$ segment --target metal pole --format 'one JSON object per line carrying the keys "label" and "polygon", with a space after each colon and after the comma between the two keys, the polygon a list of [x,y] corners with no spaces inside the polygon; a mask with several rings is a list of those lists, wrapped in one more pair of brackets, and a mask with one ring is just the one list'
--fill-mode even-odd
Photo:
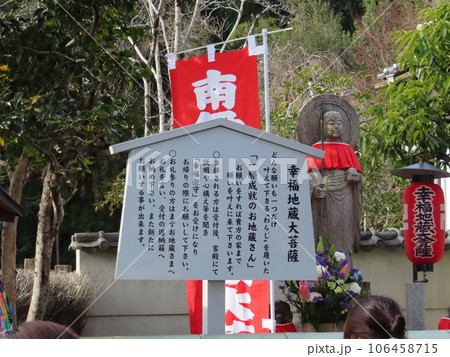
{"label": "metal pole", "polygon": [[[264,72],[264,83],[265,105],[265,131],[269,133],[271,129],[270,124],[270,114],[269,91],[269,82],[268,59],[268,45],[267,41],[268,37],[268,33],[267,29],[262,29],[264,52],[263,56]],[[271,328],[271,332],[275,333],[276,328],[275,311],[275,299],[274,284],[273,280],[269,280],[269,292],[270,310]]]}
{"label": "metal pole", "polygon": [[56,245],[56,265],[59,265],[60,261],[59,246],[60,246],[59,241],[59,232],[57,232],[56,235],[55,239]]}
{"label": "metal pole", "polygon": [[[321,150],[324,151],[324,143],[325,139],[324,130],[324,120],[325,108],[321,106],[320,109],[320,130]],[[318,231],[319,236],[322,236],[323,232],[323,219],[325,211],[324,208],[325,201],[324,203],[325,198],[321,198],[319,202],[320,203],[319,224],[319,233]],[[324,158],[321,159],[320,176],[322,182],[319,187],[325,188],[327,188],[326,187],[323,181],[324,171]]]}
{"label": "metal pole", "polygon": [[203,285],[202,289],[203,299],[202,330],[203,334],[210,334],[223,335],[225,332],[225,280],[203,280]]}
{"label": "metal pole", "polygon": [[[234,39],[227,41],[220,42],[216,43],[214,43],[215,46],[220,45],[225,43],[229,43],[242,40],[245,40],[249,37],[247,36],[245,37],[243,37]],[[206,48],[208,46],[201,46],[199,47],[198,47],[181,51],[174,53],[176,54],[180,54],[198,50]],[[293,28],[291,27],[289,28],[276,30],[268,32],[267,31],[267,29],[262,29],[264,33],[264,30],[269,34],[272,34],[280,32],[292,30]],[[260,34],[255,34],[255,36],[260,36]]]}
{"label": "metal pole", "polygon": [[262,30],[263,38],[263,44],[264,48],[265,48],[263,57],[264,65],[264,81],[265,103],[265,122],[266,132],[270,133],[270,114],[269,91],[269,81],[268,58],[268,46],[267,42],[268,34],[267,28]]}

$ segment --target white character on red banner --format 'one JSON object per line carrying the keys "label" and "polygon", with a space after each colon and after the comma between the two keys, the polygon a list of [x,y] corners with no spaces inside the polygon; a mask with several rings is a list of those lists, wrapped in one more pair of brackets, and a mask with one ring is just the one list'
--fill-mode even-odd
{"label": "white character on red banner", "polygon": [[[194,92],[196,96],[196,101],[198,109],[205,110],[210,103],[213,110],[217,110],[221,103],[227,109],[233,109],[235,105],[236,84],[231,83],[236,81],[236,76],[229,74],[222,75],[220,71],[214,70],[207,70],[207,78],[192,83],[192,86],[195,87]],[[212,113],[205,111],[201,112],[197,120],[197,123],[219,118],[238,121],[242,124],[245,123],[241,120],[236,118],[236,113],[230,110]]]}
{"label": "white character on red banner", "polygon": [[[243,333],[241,332],[251,333],[255,333],[255,327],[250,323],[253,319],[255,315],[250,308],[252,300],[250,294],[246,292],[238,292],[239,286],[237,285],[241,282],[245,283],[249,288],[252,284],[251,280],[236,281],[231,281],[227,281],[226,286],[226,310],[232,313],[235,318],[232,325],[226,325],[226,333]],[[247,326],[246,322],[249,323]]]}
{"label": "white character on red banner", "polygon": [[171,84],[173,111],[173,127],[177,128],[193,124],[220,118],[231,120],[259,129],[261,124],[258,88],[257,63],[255,55],[249,55],[248,47],[240,50],[215,54],[214,60],[210,60],[209,56],[202,56],[176,61],[169,67]]}

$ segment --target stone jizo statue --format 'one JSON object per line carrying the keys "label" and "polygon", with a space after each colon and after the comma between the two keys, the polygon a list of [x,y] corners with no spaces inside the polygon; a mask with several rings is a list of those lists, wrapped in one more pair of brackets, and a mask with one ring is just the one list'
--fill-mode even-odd
{"label": "stone jizo statue", "polygon": [[352,146],[342,141],[344,127],[342,114],[333,110],[323,113],[323,139],[311,146],[325,151],[325,156],[323,160],[308,158],[310,180],[314,234],[316,239],[322,234],[330,243],[335,245],[337,249],[343,249],[351,265],[351,254],[358,251],[360,234],[362,183],[363,177],[360,165]]}

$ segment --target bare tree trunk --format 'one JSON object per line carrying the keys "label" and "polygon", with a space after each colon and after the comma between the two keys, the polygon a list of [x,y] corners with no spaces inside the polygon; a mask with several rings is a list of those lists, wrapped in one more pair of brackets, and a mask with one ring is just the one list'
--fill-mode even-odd
{"label": "bare tree trunk", "polygon": [[[185,50],[189,39],[191,34],[194,27],[195,21],[197,20],[199,13],[199,0],[196,0],[194,9],[192,14],[191,21],[187,30],[186,33],[182,47],[177,49],[177,51],[181,50]],[[180,30],[179,26],[178,28],[176,27],[178,33]]]}
{"label": "bare tree trunk", "polygon": [[151,102],[150,87],[150,83],[149,79],[145,78],[143,78],[144,92],[144,109],[145,131],[145,136],[147,136],[151,135],[152,130],[151,115]]}
{"label": "bare tree trunk", "polygon": [[165,98],[163,86],[163,82],[161,68],[160,54],[158,42],[155,47],[155,55],[154,59],[155,61],[155,76],[157,88],[157,95],[159,115],[159,132],[163,132],[166,131],[164,103]]}
{"label": "bare tree trunk", "polygon": [[[16,249],[17,223],[18,219],[17,216],[14,222],[4,222],[1,236],[2,242],[2,254],[1,258],[2,266],[2,279],[13,310],[13,327],[16,327],[17,323],[15,316],[16,316]],[[9,196],[15,201],[20,204],[24,186],[26,182],[29,163],[29,159],[27,154],[27,150],[25,147],[23,150],[17,166],[10,176],[10,183]]]}
{"label": "bare tree trunk", "polygon": [[44,171],[43,187],[39,209],[38,218],[38,225],[36,241],[35,266],[33,286],[33,292],[27,317],[27,321],[34,320],[42,320],[44,317],[48,293],[52,251],[55,238],[64,215],[63,208],[64,202],[60,194],[60,188],[63,175],[52,170],[51,164],[49,164]]}
{"label": "bare tree trunk", "polygon": [[176,53],[179,51],[180,47],[180,36],[181,30],[180,32],[181,26],[181,0],[176,0],[175,3],[175,7],[174,26],[175,30],[174,33],[173,52]]}
{"label": "bare tree trunk", "polygon": [[227,45],[227,43],[232,37],[239,24],[243,14],[244,10],[244,6],[247,0],[241,0],[240,8],[239,8],[237,17],[234,24],[232,29],[229,34],[224,44],[223,44],[221,49],[220,52],[223,52],[225,49]]}

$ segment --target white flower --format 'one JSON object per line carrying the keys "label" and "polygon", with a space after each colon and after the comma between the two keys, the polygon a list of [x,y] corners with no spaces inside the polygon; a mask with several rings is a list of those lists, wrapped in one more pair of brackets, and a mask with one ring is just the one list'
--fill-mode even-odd
{"label": "white flower", "polygon": [[327,270],[326,269],[323,265],[318,264],[320,265],[316,265],[316,273],[317,271],[318,278],[322,277],[323,273]]}
{"label": "white flower", "polygon": [[311,292],[309,298],[308,297],[307,302],[313,302],[313,299],[316,298],[315,300],[318,301],[318,300],[322,300],[322,295],[320,293],[316,292]]}
{"label": "white flower", "polygon": [[344,253],[342,252],[338,252],[337,250],[334,254],[333,258],[337,261],[340,261],[346,259],[346,257]]}
{"label": "white flower", "polygon": [[354,293],[359,294],[361,292],[361,288],[358,283],[354,282],[350,284],[350,286],[349,290],[353,291]]}

